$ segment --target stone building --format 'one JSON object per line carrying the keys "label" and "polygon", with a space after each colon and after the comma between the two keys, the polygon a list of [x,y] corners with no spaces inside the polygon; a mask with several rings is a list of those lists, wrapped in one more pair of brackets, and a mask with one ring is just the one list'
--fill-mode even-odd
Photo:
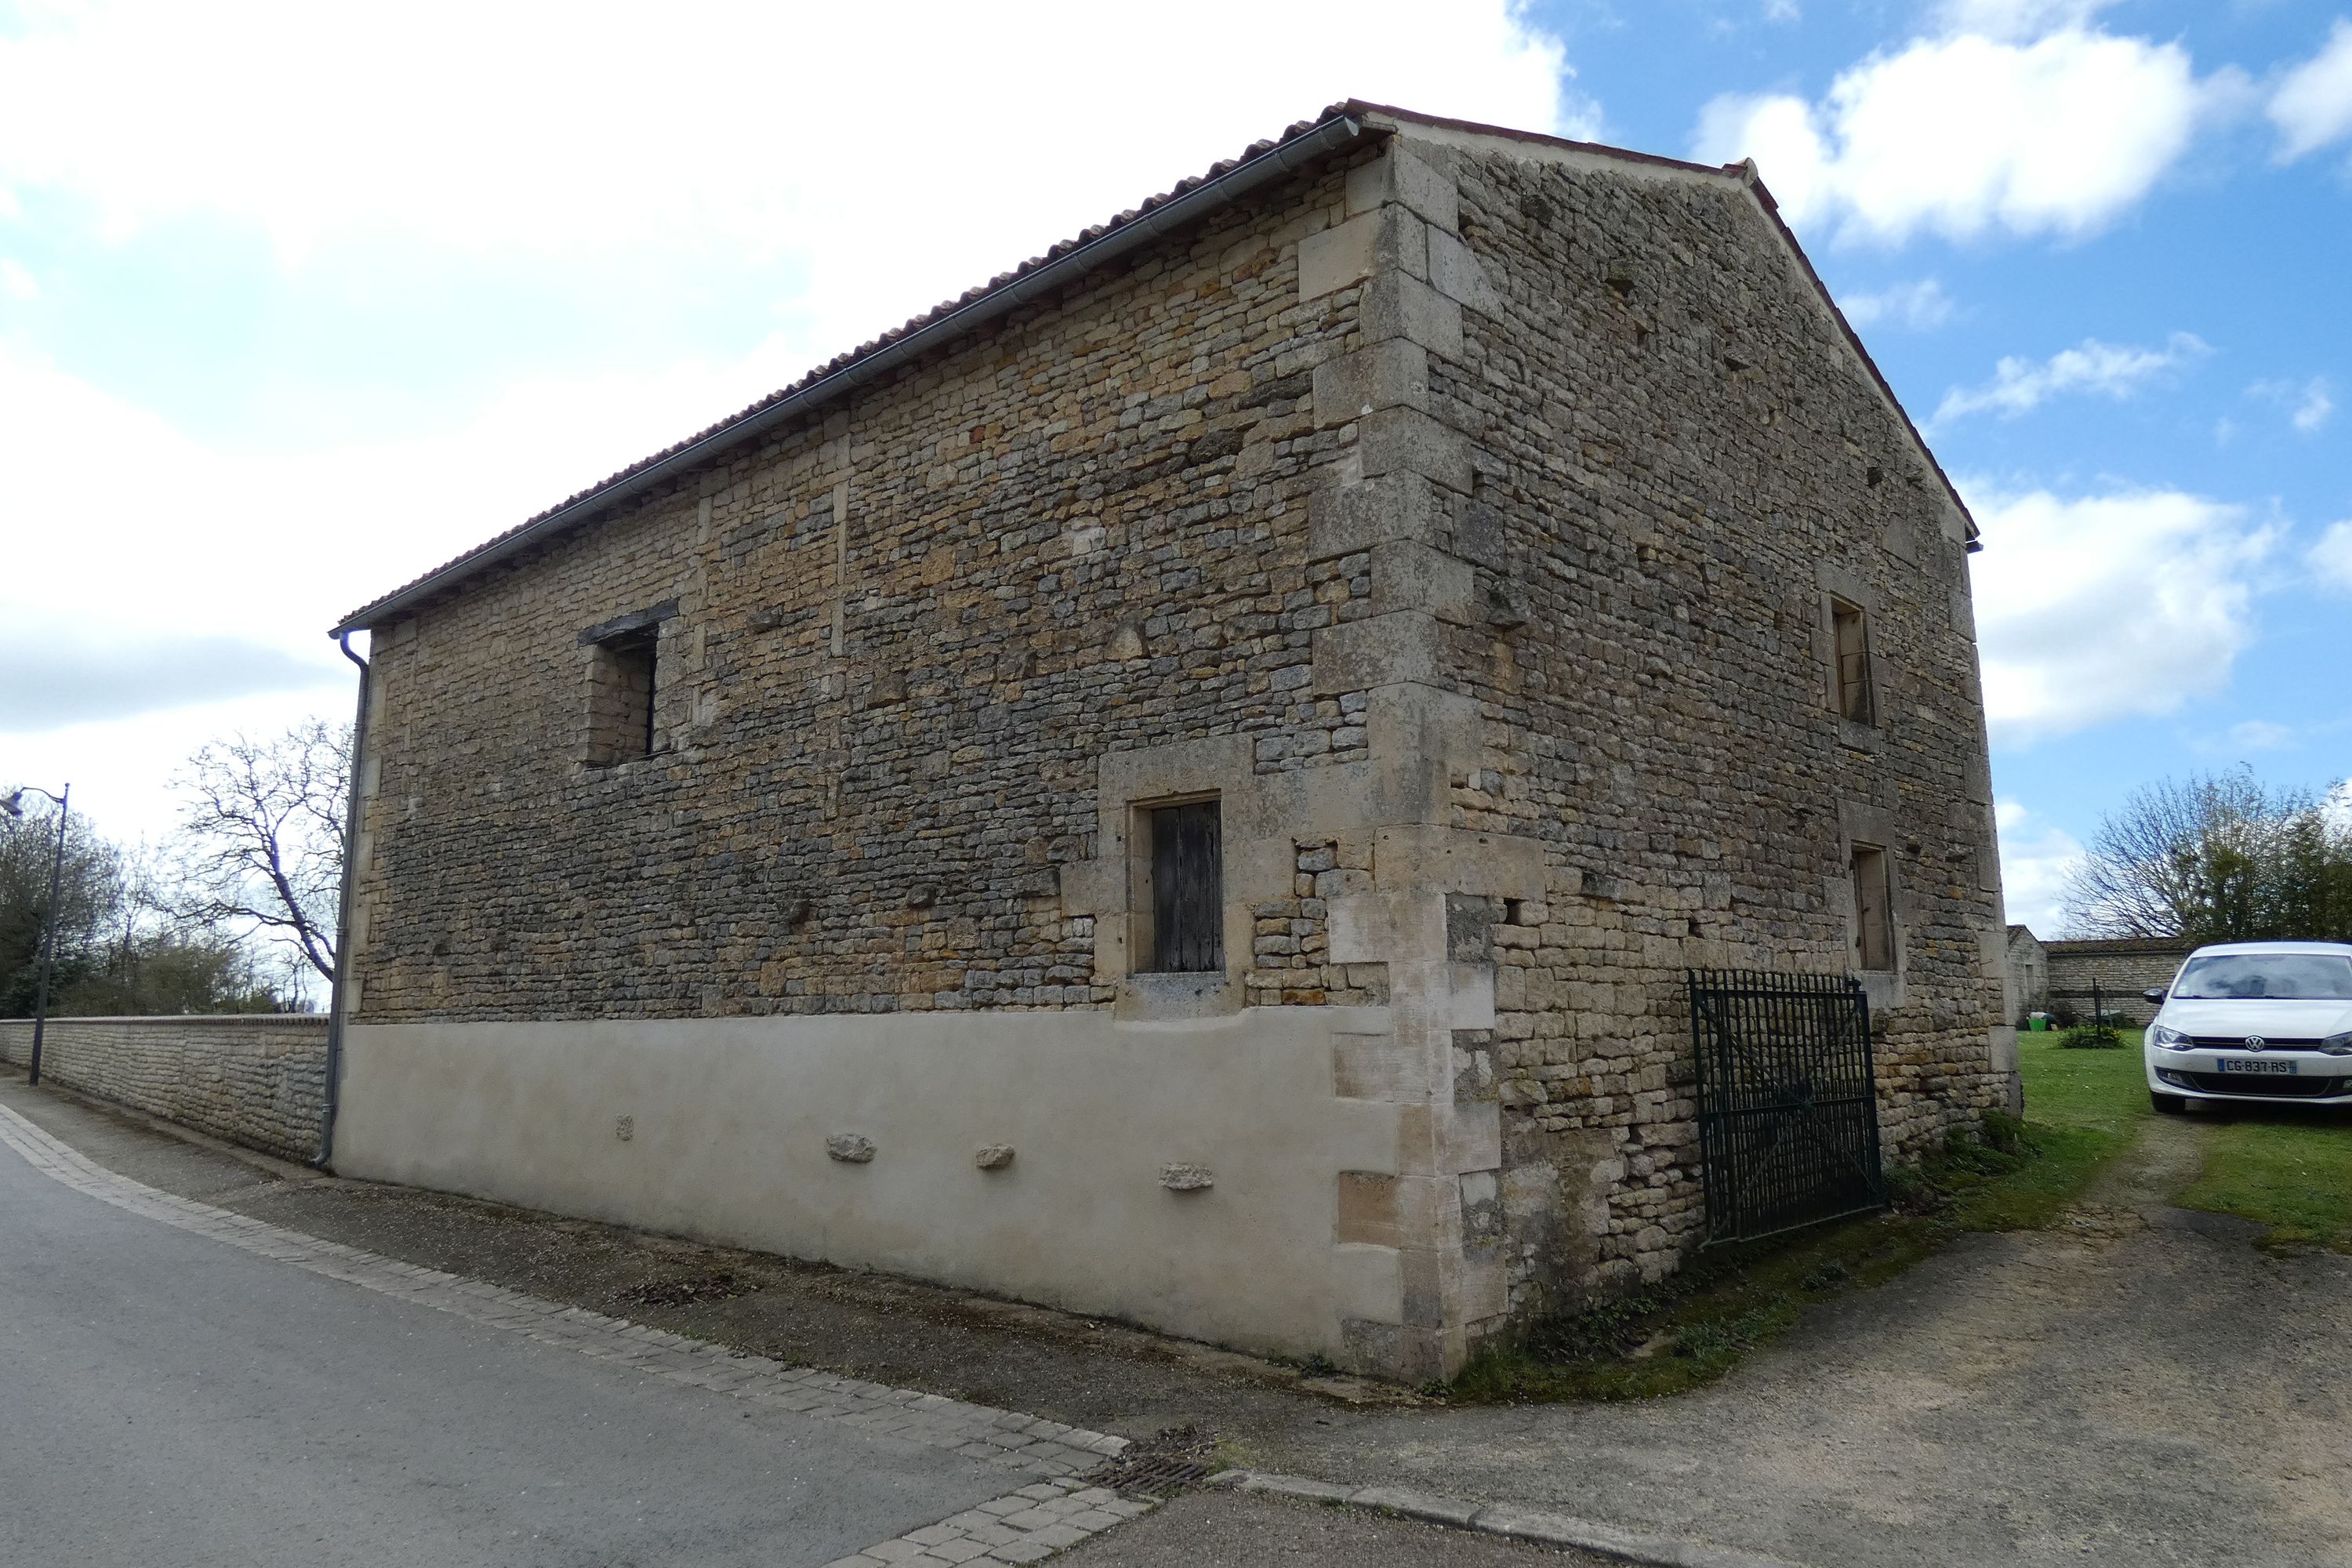
{"label": "stone building", "polygon": [[2022,1028],[2032,1012],[2046,1012],[2050,1005],[2050,964],[2047,946],[2024,924],[2011,924],[2007,929],[2006,954],[2009,1015],[2011,1022]]}
{"label": "stone building", "polygon": [[1350,102],[1047,253],[349,616],[373,635],[335,1153],[339,1169],[929,1278],[1407,1378],[1447,1373],[1512,1321],[1675,1268],[1702,1222],[1686,966],[1865,972],[1886,1151],[1903,1159],[2015,1095],[1994,829],[1967,570],[1971,520],[1783,226],[1752,166],[1707,167]]}

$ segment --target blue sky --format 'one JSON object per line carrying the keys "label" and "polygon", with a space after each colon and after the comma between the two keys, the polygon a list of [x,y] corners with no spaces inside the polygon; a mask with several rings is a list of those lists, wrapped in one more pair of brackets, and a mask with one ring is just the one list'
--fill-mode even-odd
{"label": "blue sky", "polygon": [[132,837],[167,826],[169,773],[203,740],[349,708],[348,669],[320,633],[341,611],[1152,190],[1346,95],[1688,156],[1751,156],[1985,528],[1977,585],[2012,915],[2049,930],[2064,861],[2135,783],[2244,762],[2270,779],[2319,786],[2352,773],[2352,710],[2337,647],[2352,595],[2352,4],[2285,0],[1565,0],[1326,7],[1200,0],[1185,16],[1097,5],[834,7],[411,5],[395,13],[259,1],[0,4],[0,778],[75,786],[105,828]]}

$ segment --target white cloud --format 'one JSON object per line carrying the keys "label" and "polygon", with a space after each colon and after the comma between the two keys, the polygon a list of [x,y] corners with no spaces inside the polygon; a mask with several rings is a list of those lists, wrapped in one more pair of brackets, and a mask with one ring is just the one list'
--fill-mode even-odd
{"label": "white cloud", "polygon": [[1838,77],[1819,104],[1791,95],[1720,96],[1702,110],[1693,155],[1709,163],[1752,156],[1788,216],[1801,229],[1818,224],[1840,237],[1895,244],[1926,231],[1965,240],[1994,231],[2078,237],[2101,229],[2137,203],[2188,148],[2200,121],[2236,99],[2241,89],[2233,74],[2198,79],[2189,54],[2179,45],[2112,36],[2084,28],[2093,7],[2011,3],[1947,7],[1948,31],[1864,59]]}
{"label": "white cloud", "polygon": [[2052,31],[2086,26],[2103,11],[2112,7],[2118,0],[1941,0],[1930,9],[1936,24],[1947,34],[1976,34],[1996,38],[2032,38]]}
{"label": "white cloud", "polygon": [[1053,0],[1021,12],[960,4],[809,6],[687,0],[656,10],[612,3],[499,5],[425,0],[393,12],[291,0],[119,0],[39,11],[0,40],[0,189],[41,187],[79,200],[118,236],[194,213],[257,225],[290,263],[327,245],[365,245],[387,235],[477,256],[554,258],[631,250],[770,260],[805,276],[803,339],[813,357],[850,346],[1348,95],[1540,130],[1591,134],[1596,111],[1570,90],[1563,48],[1506,0],[1464,0],[1435,27],[1416,0],[1366,0],[1340,27],[1317,7],[1203,0],[1174,28],[1160,10]]}
{"label": "white cloud", "polygon": [[1976,389],[1951,389],[1941,403],[1931,423],[1937,426],[1979,411],[1994,410],[2004,417],[2019,417],[2054,395],[2077,393],[2101,395],[2118,400],[2128,398],[2158,378],[2206,356],[2211,349],[2193,333],[2175,332],[2162,350],[2106,344],[2091,338],[2041,363],[2014,355],[1998,361],[1993,379]]}
{"label": "white cloud", "polygon": [[1763,12],[1764,19],[1769,22],[1780,24],[1794,24],[1801,20],[1801,9],[1796,0],[1764,0]]}
{"label": "white cloud", "polygon": [[2245,720],[2231,727],[2223,738],[2227,749],[2240,752],[2284,749],[2295,743],[2299,733],[2291,726],[2263,720]]}
{"label": "white cloud", "polygon": [[1966,485],[1986,548],[1970,561],[1988,719],[1997,740],[2014,742],[2075,731],[2110,720],[2169,713],[2191,698],[2211,695],[2227,687],[2235,657],[2249,642],[2253,571],[2277,542],[2275,529],[2249,526],[2242,509],[2177,490],[2129,490],[2068,500],[2042,489],[2012,495]]}
{"label": "white cloud", "polygon": [[2335,405],[2323,382],[2314,381],[2307,387],[2303,397],[2297,404],[2290,416],[2291,423],[2297,431],[2307,434],[2315,432],[2325,425],[2332,414]]}
{"label": "white cloud", "polygon": [[2266,110],[2282,140],[2279,155],[2287,160],[2299,158],[2339,140],[2352,137],[2352,20],[2337,19],[2327,42],[2315,57],[2289,72],[2274,89]]}
{"label": "white cloud", "polygon": [[344,668],[322,632],[338,615],[777,386],[798,366],[777,339],[742,361],[719,364],[683,363],[657,374],[520,381],[436,436],[292,453],[229,453],[205,446],[156,416],[0,342],[0,473],[7,474],[6,573],[0,573],[0,613],[11,680],[26,680],[28,650],[40,649],[47,683],[82,683],[69,698],[14,692],[0,715],[19,736],[74,719],[137,711],[140,662],[174,638],[205,654],[145,681],[148,711],[214,696],[302,685],[301,664],[331,685]]}
{"label": "white cloud", "polygon": [[1838,303],[1850,322],[1858,328],[1886,322],[1916,331],[1928,331],[1946,323],[1955,312],[1955,302],[1933,277],[1906,284],[1899,284],[1876,291],[1841,296]]}
{"label": "white cloud", "polygon": [[28,300],[37,296],[39,289],[37,279],[22,264],[10,258],[0,258],[0,292],[18,300]]}
{"label": "white cloud", "polygon": [[[426,433],[248,454],[209,443],[0,336],[0,681],[13,682],[0,747],[11,771],[68,778],[122,832],[163,822],[159,784],[194,743],[231,721],[268,728],[313,711],[347,711],[350,672],[322,632],[341,613],[793,379],[812,365],[1349,95],[1567,134],[1594,134],[1598,110],[1574,92],[1561,45],[1525,21],[1515,0],[1465,0],[1435,28],[1414,0],[1368,0],[1335,28],[1328,11],[1206,0],[1173,29],[1159,11],[1058,1],[1022,15],[961,5],[807,7],[692,1],[655,11],[613,4],[478,5],[428,0],[391,12],[275,0],[119,0],[17,10],[0,29],[0,216],[39,189],[45,223],[61,212],[117,238],[191,218],[267,236],[286,268],[334,247],[432,252],[436,266],[547,271],[620,256],[665,287],[691,288],[702,257],[756,259],[779,279],[774,333],[745,353],[677,361],[648,373],[521,377],[439,416]],[[152,655],[169,646],[203,651],[162,677]]]}
{"label": "white cloud", "polygon": [[2000,837],[2004,905],[2009,921],[2029,926],[2039,936],[2047,939],[2062,929],[2063,895],[2067,879],[2084,855],[2082,844],[2063,829],[2045,822],[2015,799],[1998,801],[1995,816]]}
{"label": "white cloud", "polygon": [[2306,554],[2307,563],[2327,586],[2352,593],[2352,519],[2333,523],[2325,531],[2320,540]]}
{"label": "white cloud", "polygon": [[2248,387],[2246,395],[2278,405],[2287,410],[2289,423],[2297,433],[2315,434],[2327,424],[2336,407],[2328,378],[2318,375],[2302,383],[2290,380],[2258,381]]}

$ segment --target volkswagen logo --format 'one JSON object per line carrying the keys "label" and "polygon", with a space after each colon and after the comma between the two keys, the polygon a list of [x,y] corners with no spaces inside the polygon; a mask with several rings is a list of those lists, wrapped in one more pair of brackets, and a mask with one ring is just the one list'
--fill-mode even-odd
{"label": "volkswagen logo", "polygon": [[2265,1037],[2259,1036],[2249,1036],[2243,1040],[2244,1047],[2251,1052],[2261,1052],[2264,1050],[2267,1043]]}

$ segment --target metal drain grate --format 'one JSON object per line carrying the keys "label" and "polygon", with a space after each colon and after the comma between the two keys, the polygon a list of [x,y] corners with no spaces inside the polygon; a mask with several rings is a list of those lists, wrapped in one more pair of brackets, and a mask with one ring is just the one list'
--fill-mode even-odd
{"label": "metal drain grate", "polygon": [[1139,1500],[1162,1500],[1202,1485],[1212,1472],[1214,1435],[1191,1426],[1167,1430],[1153,1437],[1133,1443],[1121,1457],[1106,1462],[1082,1478],[1086,1484],[1117,1491],[1123,1496]]}

